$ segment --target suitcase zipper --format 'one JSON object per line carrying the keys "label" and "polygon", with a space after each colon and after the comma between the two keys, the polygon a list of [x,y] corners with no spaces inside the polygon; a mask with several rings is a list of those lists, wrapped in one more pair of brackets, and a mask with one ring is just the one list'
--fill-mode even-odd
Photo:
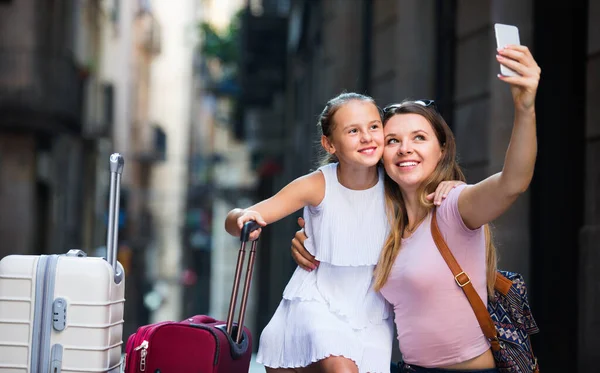
{"label": "suitcase zipper", "polygon": [[166,324],[172,324],[176,322],[170,321],[166,321],[157,324],[145,331],[142,337],[142,341],[140,345],[133,351],[140,350],[140,360],[139,367],[141,372],[145,371],[147,363],[147,358],[149,346],[149,342],[153,334],[162,326]]}
{"label": "suitcase zipper", "polygon": [[149,342],[145,339],[139,346],[134,349],[134,351],[136,351],[141,350],[140,355],[141,357],[139,366],[139,370],[143,372],[146,368],[146,363],[147,349],[149,346]]}
{"label": "suitcase zipper", "polygon": [[151,328],[150,326],[143,326],[138,329],[133,338],[131,342],[127,344],[131,346],[127,348],[129,352],[126,357],[126,367],[130,367],[130,370],[125,370],[125,372],[135,373],[137,368],[133,365],[136,363],[137,354],[136,353],[137,349],[133,347],[138,344],[140,340],[144,340],[145,335],[147,334],[147,330]]}
{"label": "suitcase zipper", "polygon": [[140,343],[137,347],[133,349],[130,359],[128,359],[127,365],[131,366],[132,371],[130,372],[135,372],[136,367],[133,366],[138,360],[138,354],[140,357],[140,361],[137,365],[139,368],[141,365],[141,353],[137,354],[135,352],[139,351],[143,343],[146,342],[147,344],[144,356],[143,358],[144,362],[144,370],[140,371],[145,371],[148,353],[147,348],[149,344],[150,337],[157,328],[164,324],[173,323],[173,321],[166,321],[156,324],[142,327],[137,331],[135,340],[131,346],[135,346]]}
{"label": "suitcase zipper", "polygon": [[147,331],[152,327],[148,326],[144,326],[139,328],[130,344],[131,348],[130,353],[126,357],[126,367],[129,366],[131,370],[125,370],[125,372],[129,372],[134,373],[136,372],[136,368],[134,365],[136,361],[136,353],[137,349],[133,347],[141,340],[144,340],[145,335],[146,337]]}
{"label": "suitcase zipper", "polygon": [[[140,336],[149,328],[146,326],[141,326],[134,335],[130,337],[131,341],[128,340],[128,344],[126,350],[126,359],[124,373],[135,373],[135,368],[133,364],[135,363],[136,356],[134,348],[140,339]],[[128,367],[130,367],[128,371]]]}

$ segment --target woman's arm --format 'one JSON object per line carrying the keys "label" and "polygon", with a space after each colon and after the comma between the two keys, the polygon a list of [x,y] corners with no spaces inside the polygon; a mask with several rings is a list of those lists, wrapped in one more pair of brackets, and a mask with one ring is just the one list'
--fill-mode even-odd
{"label": "woman's arm", "polygon": [[465,188],[458,199],[458,208],[462,218],[468,228],[474,229],[492,221],[505,212],[521,193],[527,189],[533,176],[537,150],[535,102],[535,98],[541,71],[527,47],[523,46],[509,46],[500,50],[497,58],[500,63],[518,72],[521,76],[509,77],[499,75],[499,79],[510,84],[514,103],[515,117],[514,124],[502,171],[472,186]]}
{"label": "woman's arm", "polygon": [[[244,223],[253,219],[262,226],[275,222],[308,205],[318,205],[324,197],[325,189],[325,181],[323,175],[319,170],[308,175],[303,176],[293,181],[272,197],[250,207],[246,209],[241,209],[237,208],[230,211],[227,216],[225,223],[225,228],[227,232],[234,236],[239,236]],[[250,239],[256,239],[260,233],[260,230],[251,233]]]}

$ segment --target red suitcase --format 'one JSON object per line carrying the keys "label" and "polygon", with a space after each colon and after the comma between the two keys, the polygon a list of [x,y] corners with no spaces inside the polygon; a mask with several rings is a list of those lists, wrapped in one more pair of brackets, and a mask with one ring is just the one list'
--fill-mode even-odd
{"label": "red suitcase", "polygon": [[237,325],[243,325],[255,258],[257,241],[252,242],[246,274],[238,322],[233,324],[233,319],[246,249],[245,248],[250,232],[259,228],[256,223],[250,222],[245,225],[241,235],[241,241],[227,321],[221,321],[205,315],[197,315],[180,322],[169,321],[143,326],[130,336],[126,346],[125,373],[248,373],[252,351],[252,339],[250,331],[245,327],[239,333]]}

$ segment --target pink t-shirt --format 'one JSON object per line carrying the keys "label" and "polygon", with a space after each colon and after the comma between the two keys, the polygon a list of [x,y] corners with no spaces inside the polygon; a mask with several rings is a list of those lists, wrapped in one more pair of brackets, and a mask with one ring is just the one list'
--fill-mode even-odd
{"label": "pink t-shirt", "polygon": [[[393,305],[400,349],[405,363],[428,367],[438,367],[451,365],[471,359],[485,352],[490,346],[483,333],[462,289],[456,284],[454,277],[435,245],[430,229],[431,213],[409,238],[403,239],[402,245],[387,282],[380,292]],[[441,233],[464,272],[468,274],[477,292],[487,306],[485,244],[485,237],[483,228],[471,230],[465,225],[458,211],[458,197],[467,185],[462,185],[453,189],[443,203],[437,209],[437,220]]]}

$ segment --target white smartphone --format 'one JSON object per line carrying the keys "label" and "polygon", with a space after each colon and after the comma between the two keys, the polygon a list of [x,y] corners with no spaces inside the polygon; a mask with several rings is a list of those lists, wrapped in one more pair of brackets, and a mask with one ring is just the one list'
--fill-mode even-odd
{"label": "white smartphone", "polygon": [[[519,31],[516,26],[496,23],[494,26],[495,28],[495,33],[497,44],[497,48],[501,48],[505,46],[510,44],[515,45],[520,45]],[[500,64],[500,71],[502,75],[507,76],[519,76],[519,74],[513,70]]]}

